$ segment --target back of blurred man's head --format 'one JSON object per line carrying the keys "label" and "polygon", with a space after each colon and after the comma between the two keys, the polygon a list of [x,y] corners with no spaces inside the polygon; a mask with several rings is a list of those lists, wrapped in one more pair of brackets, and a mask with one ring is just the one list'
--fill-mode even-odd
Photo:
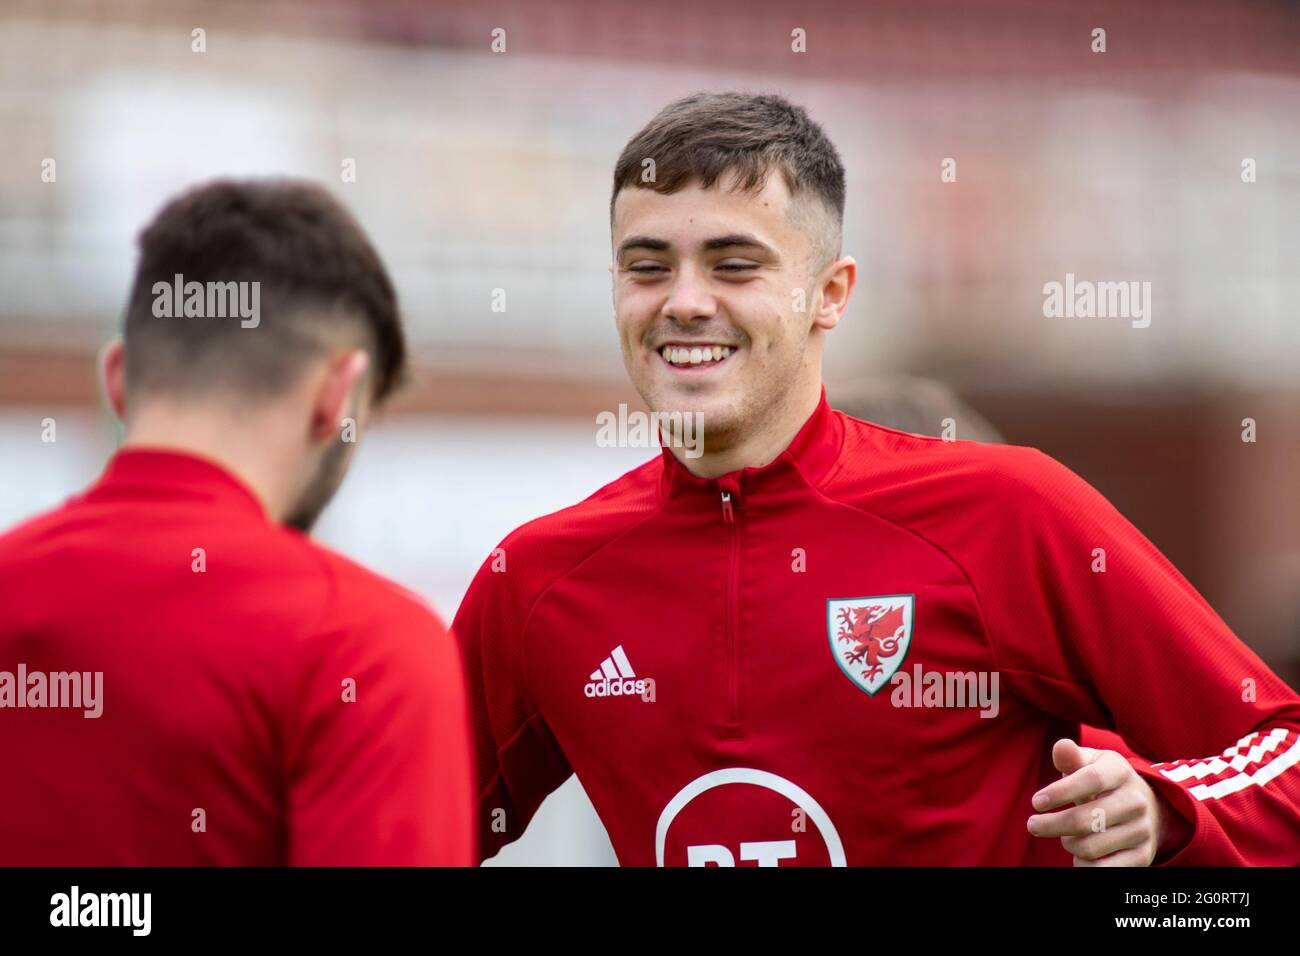
{"label": "back of blurred man's head", "polygon": [[[383,263],[355,219],[321,187],[297,180],[222,181],[202,185],[170,201],[139,236],[139,261],[127,305],[123,341],[104,361],[109,397],[127,425],[127,444],[183,444],[237,466],[241,457],[250,468],[277,466],[286,493],[270,496],[272,517],[306,530],[341,483],[356,436],[346,434],[346,421],[359,430],[371,406],[391,395],[405,373],[406,349],[395,291]],[[231,431],[254,433],[263,447],[251,449]]]}
{"label": "back of blurred man's head", "polygon": [[[265,396],[277,394],[311,362],[338,344],[355,344],[371,352],[372,397],[382,400],[397,386],[405,364],[405,346],[394,288],[379,257],[353,217],[320,186],[293,180],[218,181],[192,190],[169,202],[139,236],[140,257],[127,308],[125,330],[128,399],[160,392],[176,398],[224,395]],[[201,284],[204,304],[222,305],[244,291],[228,284],[255,283],[259,314],[253,322],[240,315],[174,316],[167,313],[179,275],[184,285]]]}

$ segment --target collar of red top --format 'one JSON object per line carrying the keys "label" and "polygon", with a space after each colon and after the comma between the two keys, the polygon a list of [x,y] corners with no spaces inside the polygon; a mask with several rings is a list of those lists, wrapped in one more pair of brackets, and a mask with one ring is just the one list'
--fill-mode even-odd
{"label": "collar of red top", "polygon": [[242,511],[265,518],[266,514],[261,502],[247,485],[224,465],[192,452],[158,447],[131,446],[119,450],[109,461],[100,479],[84,496],[89,501],[124,497],[134,499],[180,498],[202,502],[207,506]]}
{"label": "collar of red top", "polygon": [[761,467],[747,467],[716,478],[706,479],[692,474],[666,446],[662,451],[663,467],[660,488],[664,497],[701,492],[715,494],[724,491],[740,496],[803,483],[816,487],[829,474],[839,457],[844,436],[843,423],[839,414],[830,408],[823,386],[819,404],[786,449],[769,464]]}

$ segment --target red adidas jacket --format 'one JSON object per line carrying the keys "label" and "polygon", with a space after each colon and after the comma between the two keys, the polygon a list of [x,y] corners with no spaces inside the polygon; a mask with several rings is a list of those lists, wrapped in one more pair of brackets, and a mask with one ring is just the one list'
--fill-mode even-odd
{"label": "red adidas jacket", "polygon": [[457,648],[427,605],[376,575],[269,520],[252,494],[223,468],[195,456],[134,448],[117,453],[100,481],[84,495],[0,538],[0,865],[333,865],[466,864],[473,863],[470,758]]}
{"label": "red adidas jacket", "polygon": [[1030,448],[927,438],[863,422],[831,409],[823,402],[786,451],[770,464],[707,481],[689,474],[668,451],[582,502],[517,529],[483,564],[452,626],[463,652],[477,741],[479,835],[484,856],[519,836],[543,798],[576,771],[625,865],[1070,865],[1060,841],[1028,834],[1031,795],[1061,775],[1051,766],[1051,744],[1087,724],[1115,730],[1156,764],[1132,756],[1136,769],[1195,825],[1189,842],[1165,862],[1180,864],[1300,864],[1300,699],[1243,644],[1172,565],[1096,491],[1052,458]]}

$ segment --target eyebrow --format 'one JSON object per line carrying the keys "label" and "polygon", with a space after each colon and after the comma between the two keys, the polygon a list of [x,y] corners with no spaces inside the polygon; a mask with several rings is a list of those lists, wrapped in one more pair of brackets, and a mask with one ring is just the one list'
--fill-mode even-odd
{"label": "eyebrow", "polygon": [[740,247],[755,248],[774,255],[774,251],[766,244],[754,237],[746,234],[730,234],[706,240],[703,244],[703,248],[707,251],[712,251],[725,248]]}
{"label": "eyebrow", "polygon": [[[704,251],[714,251],[719,249],[741,247],[759,249],[775,257],[775,251],[769,246],[751,235],[735,233],[708,239],[701,244]],[[619,256],[631,249],[644,249],[654,251],[665,251],[671,248],[670,243],[662,239],[649,236],[639,235],[629,237],[619,244],[618,252]]]}
{"label": "eyebrow", "polygon": [[620,256],[625,252],[631,249],[646,249],[654,251],[665,251],[671,247],[667,241],[648,236],[630,236],[619,245],[618,252]]}

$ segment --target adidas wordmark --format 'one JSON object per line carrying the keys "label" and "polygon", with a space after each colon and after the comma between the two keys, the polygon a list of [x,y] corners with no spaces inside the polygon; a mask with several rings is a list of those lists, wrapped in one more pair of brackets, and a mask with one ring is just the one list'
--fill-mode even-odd
{"label": "adidas wordmark", "polygon": [[643,678],[637,678],[622,645],[618,645],[604,660],[598,669],[592,672],[584,689],[584,695],[590,698],[620,696],[640,696],[647,700],[647,689],[653,682]]}

